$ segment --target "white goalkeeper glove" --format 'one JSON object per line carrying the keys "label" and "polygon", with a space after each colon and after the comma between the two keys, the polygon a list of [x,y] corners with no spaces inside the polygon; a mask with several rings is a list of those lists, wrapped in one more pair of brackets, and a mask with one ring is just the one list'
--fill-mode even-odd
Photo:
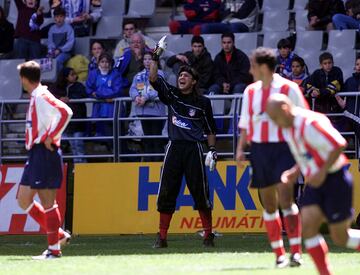
{"label": "white goalkeeper glove", "polygon": [[167,37],[166,35],[162,37],[157,44],[156,47],[153,52],[153,59],[157,61],[158,61],[163,52],[166,50],[167,46],[166,37]]}
{"label": "white goalkeeper glove", "polygon": [[208,166],[210,171],[213,171],[215,169],[217,160],[217,152],[215,147],[214,146],[210,146],[209,152],[207,153],[205,161],[205,165]]}

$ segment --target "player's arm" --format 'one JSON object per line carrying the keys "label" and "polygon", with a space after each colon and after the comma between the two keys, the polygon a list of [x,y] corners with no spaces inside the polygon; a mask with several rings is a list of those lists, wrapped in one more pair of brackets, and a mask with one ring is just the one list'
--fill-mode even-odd
{"label": "player's arm", "polygon": [[291,83],[294,84],[289,87],[290,88],[289,95],[288,95],[290,99],[295,106],[307,109],[309,109],[309,105],[304,96],[300,88],[296,83]]}
{"label": "player's arm", "polygon": [[281,182],[287,184],[295,183],[298,177],[300,176],[301,172],[300,168],[296,163],[293,167],[283,172],[281,176]]}
{"label": "player's arm", "polygon": [[[46,95],[39,98],[39,107],[42,113],[39,117],[43,122],[48,130],[46,139],[45,139],[44,143],[47,149],[53,150],[52,145],[54,141],[58,140],[68,124],[73,113],[71,109],[64,103],[62,101],[58,100],[54,97],[50,97]],[[40,118],[44,117],[48,118],[45,120]]]}
{"label": "player's arm", "polygon": [[240,132],[240,136],[238,140],[237,148],[236,153],[236,160],[239,166],[242,167],[242,166],[241,162],[245,160],[245,156],[244,152],[246,147],[247,147],[247,130],[249,123],[249,119],[250,119],[248,111],[248,103],[249,91],[247,88],[244,93],[242,102],[241,113],[239,124]]}
{"label": "player's arm", "polygon": [[205,108],[204,121],[205,119],[204,131],[207,136],[209,151],[207,154],[205,161],[205,165],[210,167],[209,168],[211,172],[215,169],[217,160],[216,141],[216,126],[215,121],[213,117],[213,115],[211,103],[209,99],[204,97],[205,103]]}
{"label": "player's arm", "polygon": [[316,173],[310,177],[305,179],[305,183],[307,183],[315,187],[319,187],[324,181],[327,175],[330,168],[337,160],[345,148],[347,144],[346,140],[342,137],[340,133],[333,127],[329,121],[321,122],[313,121],[311,125],[305,130],[305,138],[309,145],[319,151],[319,156],[322,153],[327,152],[322,164],[317,173]]}

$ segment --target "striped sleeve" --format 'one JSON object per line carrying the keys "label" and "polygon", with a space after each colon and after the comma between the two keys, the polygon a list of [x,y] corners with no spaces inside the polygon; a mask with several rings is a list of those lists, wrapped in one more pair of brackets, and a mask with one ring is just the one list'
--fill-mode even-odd
{"label": "striped sleeve", "polygon": [[289,92],[288,96],[295,106],[307,109],[309,109],[309,106],[299,87],[296,83],[292,82],[289,86]]}
{"label": "striped sleeve", "polygon": [[[39,119],[48,124],[44,126],[47,128],[47,136],[51,137],[54,140],[59,140],[63,131],[64,131],[67,125],[68,124],[73,113],[71,109],[63,102],[48,94],[44,94],[38,98],[39,109],[41,110],[42,114],[39,114]],[[42,116],[47,119],[41,119]]]}
{"label": "striped sleeve", "polygon": [[346,146],[347,144],[346,140],[342,136],[331,124],[327,118],[322,120],[316,120],[312,121],[310,125],[306,128],[305,135],[306,140],[312,147],[317,149],[321,153],[325,152],[328,153],[342,146]]}
{"label": "striped sleeve", "polygon": [[242,100],[242,105],[241,109],[240,120],[238,126],[241,130],[242,129],[248,130],[249,124],[249,120],[250,118],[248,110],[249,108],[249,91],[247,87],[246,90],[244,92]]}

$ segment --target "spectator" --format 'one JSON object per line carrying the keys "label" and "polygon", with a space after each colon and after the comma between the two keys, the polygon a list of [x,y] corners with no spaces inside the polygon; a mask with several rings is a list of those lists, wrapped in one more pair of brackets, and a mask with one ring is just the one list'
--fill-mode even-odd
{"label": "spectator", "polygon": [[0,5],[0,38],[1,36],[0,45],[0,59],[4,59],[8,58],[9,54],[13,49],[13,44],[14,40],[13,35],[14,37],[14,28],[12,24],[7,20],[4,11],[4,10]]}
{"label": "spectator", "polygon": [[198,87],[201,93],[206,94],[210,86],[213,82],[212,71],[213,73],[213,62],[210,54],[205,47],[204,43],[204,39],[200,36],[193,36],[191,43],[191,48],[193,49],[182,54],[175,55],[171,57],[167,61],[167,66],[173,68],[173,72],[177,75],[181,66],[185,65],[189,65],[197,71],[199,75]]}
{"label": "spectator", "polygon": [[[117,70],[112,69],[113,61],[112,57],[106,53],[100,54],[98,68],[89,72],[89,76],[86,82],[86,91],[88,96],[97,99],[102,100],[105,102],[94,103],[92,113],[93,118],[113,118],[114,107],[113,98],[124,96],[124,80],[118,72]],[[113,136],[112,126],[112,122],[96,122],[96,136]],[[111,142],[107,142],[108,147],[111,148]]]}
{"label": "spectator", "polygon": [[[321,68],[316,70],[313,74],[311,74],[306,84],[305,96],[308,100],[315,99],[315,111],[326,113],[336,113],[341,111],[336,99],[335,100],[335,95],[342,90],[343,82],[343,74],[340,68],[334,66],[333,57],[330,52],[324,52],[319,56],[319,60]],[[341,123],[341,119],[334,117],[330,117],[331,121],[338,130],[340,130]]]}
{"label": "spectator", "polygon": [[52,26],[49,31],[48,42],[48,57],[55,58],[57,63],[57,70],[61,71],[63,67],[65,62],[71,57],[71,53],[75,42],[74,31],[70,24],[65,23],[65,9],[59,7],[54,10],[55,25]]}
{"label": "spectator", "polygon": [[[336,95],[335,97],[340,107],[344,112],[344,116],[349,127],[349,129],[344,129],[347,131],[354,131],[357,138],[360,139],[360,111],[359,104],[357,104],[357,96],[350,96],[343,99],[341,96]],[[354,72],[352,76],[348,78],[345,82],[343,92],[356,92],[360,91],[360,56],[357,56],[355,63]],[[359,167],[360,169],[360,164]]]}
{"label": "spectator", "polygon": [[302,57],[295,56],[292,60],[291,64],[292,70],[289,76],[288,77],[290,80],[298,84],[298,85],[303,92],[304,92],[304,86],[303,88],[304,79],[305,81],[308,77],[308,75],[306,65]]}
{"label": "spectator", "polygon": [[[73,68],[65,67],[59,72],[57,80],[53,89],[51,89],[53,94],[58,98],[67,104],[72,109],[73,113],[72,119],[83,119],[87,117],[86,104],[84,103],[69,103],[69,100],[74,99],[78,99],[87,98],[86,89],[84,85],[77,81],[78,77]],[[63,136],[77,138],[76,140],[68,140],[71,146],[72,154],[76,156],[85,155],[84,141],[80,138],[84,137],[86,130],[86,122],[70,122]],[[86,159],[78,157],[74,157],[74,163],[81,163],[86,162]]]}
{"label": "spectator", "polygon": [[51,8],[54,9],[60,6],[65,9],[66,15],[65,22],[72,25],[74,30],[75,36],[79,37],[84,36],[89,36],[91,33],[92,23],[95,23],[99,21],[102,15],[101,0],[52,0]]}
{"label": "spectator", "polygon": [[89,71],[93,70],[98,68],[98,63],[100,55],[105,52],[105,48],[104,44],[100,41],[98,40],[96,40],[92,42],[90,47],[91,49],[91,53],[90,62],[88,66]]}
{"label": "spectator", "polygon": [[134,76],[143,69],[143,63],[142,59],[143,55],[147,49],[145,43],[143,36],[139,33],[134,33],[131,37],[130,48],[125,51],[122,57],[117,59],[115,67],[123,77],[127,79],[128,87],[132,83]]}
{"label": "spectator", "polygon": [[[152,117],[165,116],[165,105],[161,101],[157,100],[158,96],[158,92],[153,88],[149,81],[149,76],[150,64],[152,61],[152,52],[146,52],[143,57],[144,70],[135,75],[130,90],[130,95],[134,102],[136,116],[141,117]],[[164,124],[164,120],[141,120],[141,123],[144,135],[161,135]],[[143,141],[145,153],[159,153],[163,152],[163,141],[156,139],[144,139]],[[144,161],[160,161],[163,157],[145,157]],[[163,71],[159,70],[158,73],[160,76],[164,77]]]}
{"label": "spectator", "polygon": [[18,10],[18,17],[16,25],[14,37],[15,37],[14,52],[15,58],[35,59],[41,57],[41,46],[40,42],[41,36],[40,27],[44,20],[43,15],[43,7],[39,7],[38,0],[14,0]]}
{"label": "spectator", "polygon": [[250,68],[250,64],[249,59],[245,53],[235,47],[234,40],[234,33],[226,33],[221,36],[222,51],[216,55],[214,62],[214,77],[215,83],[209,89],[209,94],[219,94],[242,93],[248,84],[252,81],[252,77],[249,73]]}
{"label": "spectator", "polygon": [[287,39],[280,39],[277,45],[278,53],[277,58],[277,62],[276,73],[280,74],[283,77],[287,78],[291,75],[292,69],[292,61],[295,56],[296,58],[296,54],[292,51],[292,47],[291,42]]}
{"label": "spectator", "polygon": [[343,1],[339,0],[309,0],[308,7],[308,19],[309,23],[308,30],[326,30],[328,31],[333,29],[332,18],[337,13],[344,14],[345,10]]}
{"label": "spectator", "polygon": [[345,3],[346,11],[346,15],[344,14],[335,14],[332,19],[333,23],[335,29],[341,30],[346,29],[359,29],[360,21],[360,0],[350,0]]}
{"label": "spectator", "polygon": [[255,22],[258,14],[259,8],[257,0],[240,0],[236,1],[230,0],[226,0],[222,2],[220,13],[221,22],[211,23],[205,23],[201,24],[201,34],[214,33],[223,33],[228,32],[239,33],[253,31],[255,27]]}
{"label": "spectator", "polygon": [[[123,24],[123,37],[118,43],[116,46],[114,53],[114,59],[121,57],[124,53],[124,51],[130,47],[131,37],[134,33],[139,32],[140,32],[137,27],[137,25],[135,21],[125,21]],[[145,44],[148,48],[152,49],[156,47],[156,42],[151,38],[147,36],[143,35],[144,41],[145,39]]]}
{"label": "spectator", "polygon": [[170,21],[169,26],[170,32],[173,34],[187,34],[191,33],[195,35],[200,35],[201,24],[207,23],[211,23],[220,22],[220,16],[221,0],[186,0],[184,6],[184,13],[187,19],[188,20],[179,20],[181,21],[174,20]]}

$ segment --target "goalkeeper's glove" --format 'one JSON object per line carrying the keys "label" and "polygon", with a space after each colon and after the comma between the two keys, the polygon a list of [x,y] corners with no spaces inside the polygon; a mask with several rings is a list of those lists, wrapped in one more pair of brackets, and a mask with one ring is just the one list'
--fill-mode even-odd
{"label": "goalkeeper's glove", "polygon": [[205,163],[206,166],[208,166],[210,171],[213,171],[215,169],[217,160],[217,152],[215,146],[210,146],[209,151],[206,156]]}
{"label": "goalkeeper's glove", "polygon": [[167,48],[166,35],[162,37],[157,44],[156,47],[153,52],[153,60],[158,61],[161,55],[166,49]]}

